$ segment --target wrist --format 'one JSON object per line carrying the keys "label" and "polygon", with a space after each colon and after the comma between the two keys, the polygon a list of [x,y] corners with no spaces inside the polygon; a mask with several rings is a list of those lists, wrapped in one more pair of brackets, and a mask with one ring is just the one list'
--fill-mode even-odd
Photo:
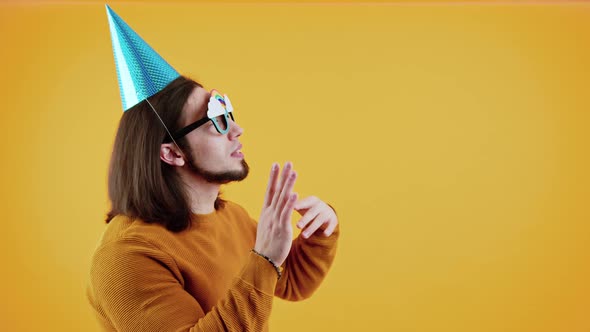
{"label": "wrist", "polygon": [[275,269],[277,273],[277,279],[280,279],[282,275],[282,268],[276,264],[267,256],[259,252],[255,249],[252,249],[251,251],[256,254],[266,259]]}

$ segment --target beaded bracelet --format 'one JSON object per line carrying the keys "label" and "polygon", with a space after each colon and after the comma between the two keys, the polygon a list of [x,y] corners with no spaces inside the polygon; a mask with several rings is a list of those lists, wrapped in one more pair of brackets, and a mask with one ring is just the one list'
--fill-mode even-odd
{"label": "beaded bracelet", "polygon": [[282,275],[282,273],[281,268],[274,263],[269,257],[258,252],[254,249],[251,250],[251,251],[260,256],[264,258],[273,265],[273,266],[277,272],[278,276],[277,280],[278,279],[280,279]]}

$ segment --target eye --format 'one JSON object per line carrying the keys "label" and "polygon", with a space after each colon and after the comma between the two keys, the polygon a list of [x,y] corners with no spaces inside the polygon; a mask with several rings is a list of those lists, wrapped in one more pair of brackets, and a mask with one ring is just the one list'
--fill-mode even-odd
{"label": "eye", "polygon": [[208,130],[212,131],[213,132],[217,132],[217,130],[213,122],[213,121],[217,121],[215,120],[211,121],[210,121],[208,125]]}
{"label": "eye", "polygon": [[228,126],[228,122],[224,115],[219,115],[214,118],[214,120],[221,131],[222,130],[226,130],[227,126]]}

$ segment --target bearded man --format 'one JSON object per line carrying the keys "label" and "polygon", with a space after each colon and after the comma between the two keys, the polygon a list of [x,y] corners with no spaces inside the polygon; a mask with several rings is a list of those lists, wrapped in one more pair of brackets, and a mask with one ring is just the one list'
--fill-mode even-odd
{"label": "bearded man", "polygon": [[[119,124],[112,153],[108,179],[108,191],[112,206],[107,215],[107,226],[93,256],[87,296],[104,331],[267,331],[274,296],[291,301],[305,300],[319,287],[334,260],[339,232],[338,217],[329,205],[314,196],[298,200],[293,190],[297,175],[291,163],[286,163],[281,171],[276,163],[272,164],[260,218],[256,222],[239,204],[220,198],[220,185],[245,179],[249,170],[239,140],[244,131],[236,121],[234,108],[227,96],[180,75],[151,48],[107,5],[107,9],[124,112]],[[293,241],[292,211],[298,211],[302,216],[296,225],[303,230]]]}

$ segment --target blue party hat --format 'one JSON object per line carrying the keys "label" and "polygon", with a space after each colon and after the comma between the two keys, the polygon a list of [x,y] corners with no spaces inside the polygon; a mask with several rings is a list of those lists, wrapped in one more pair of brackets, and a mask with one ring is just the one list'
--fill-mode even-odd
{"label": "blue party hat", "polygon": [[106,8],[110,29],[113,49],[121,97],[124,111],[160,91],[172,81],[181,75],[159,55],[134,31],[106,4]]}

